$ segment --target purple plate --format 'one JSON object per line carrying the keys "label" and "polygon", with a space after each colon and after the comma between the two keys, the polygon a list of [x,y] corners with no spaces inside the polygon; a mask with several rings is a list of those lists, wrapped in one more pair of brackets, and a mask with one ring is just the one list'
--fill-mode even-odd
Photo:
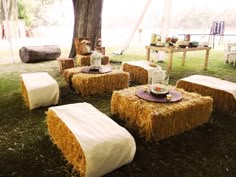
{"label": "purple plate", "polygon": [[151,92],[145,92],[144,89],[138,89],[135,94],[140,98],[145,99],[143,100],[153,101],[151,102],[167,103],[176,102],[182,100],[183,97],[181,93],[175,90],[169,90],[169,91],[168,95],[169,93],[172,97],[171,98],[171,100],[167,100],[167,98],[162,96],[161,97],[152,95],[152,94],[149,93]]}

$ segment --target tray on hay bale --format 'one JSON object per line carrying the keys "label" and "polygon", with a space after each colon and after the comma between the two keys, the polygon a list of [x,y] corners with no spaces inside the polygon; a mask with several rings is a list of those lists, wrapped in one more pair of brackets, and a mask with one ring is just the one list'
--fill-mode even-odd
{"label": "tray on hay bale", "polygon": [[102,176],[132,161],[135,155],[136,147],[134,139],[130,133],[127,130],[120,126],[107,116],[88,103],[77,103],[60,106],[50,107],[47,113],[47,121],[48,131],[54,144],[61,150],[64,156],[70,164],[72,164],[74,169],[78,171],[82,177],[86,176],[93,177]]}
{"label": "tray on hay bale", "polygon": [[138,86],[113,92],[111,102],[111,112],[113,115],[117,115],[120,119],[124,121],[127,127],[136,131],[140,136],[145,138],[146,141],[158,141],[180,133],[184,132],[209,121],[210,116],[212,111],[212,98],[207,96],[204,97],[196,93],[187,92],[182,89],[175,89],[183,95],[182,100],[178,102],[168,103],[160,103],[148,101],[143,99],[136,96],[136,91],[142,88],[147,85],[142,86]]}
{"label": "tray on hay bale", "polygon": [[19,54],[22,62],[27,63],[33,63],[42,61],[53,60],[57,58],[61,55],[61,51],[59,46],[55,45],[45,45],[43,46],[29,46],[23,47],[19,50]]}
{"label": "tray on hay bale", "polygon": [[234,95],[235,94],[236,96],[236,83],[234,83],[216,78],[215,77],[199,75],[193,75],[188,77],[178,80],[176,86],[177,88],[181,88],[189,92],[196,92],[204,96],[209,96],[213,98],[213,105],[214,111],[220,112],[224,112],[231,111],[229,112],[236,111],[236,99]]}

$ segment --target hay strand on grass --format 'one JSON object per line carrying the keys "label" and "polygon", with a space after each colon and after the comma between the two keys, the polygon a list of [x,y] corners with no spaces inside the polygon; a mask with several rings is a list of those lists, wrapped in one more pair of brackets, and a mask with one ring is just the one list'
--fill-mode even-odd
{"label": "hay strand on grass", "polygon": [[76,92],[82,95],[83,96],[99,94],[106,92],[111,92],[115,90],[123,89],[128,87],[129,75],[129,73],[118,70],[112,70],[111,72],[102,74],[95,74],[81,73],[75,74],[72,78],[72,85]]}
{"label": "hay strand on grass", "polygon": [[47,113],[47,121],[48,131],[54,144],[58,145],[57,146],[62,152],[64,156],[70,164],[72,164],[74,169],[78,171],[82,177],[84,177],[86,172],[86,161],[84,153],[79,143],[76,139],[76,138],[73,134],[61,120],[57,116],[51,109]]}
{"label": "hay strand on grass", "polygon": [[181,88],[189,92],[196,92],[204,96],[209,96],[213,98],[213,106],[215,111],[220,111],[224,112],[231,111],[236,111],[236,101],[232,94],[229,93],[223,90],[220,90],[212,88],[198,84],[189,82],[184,80],[179,80],[176,85],[176,87]]}
{"label": "hay strand on grass", "polygon": [[213,100],[209,97],[203,97],[198,94],[185,92],[184,90],[178,89],[183,95],[183,100],[179,102],[173,103],[161,103],[151,102],[141,99],[135,95],[136,90],[144,86],[140,86],[136,87],[131,87],[127,89],[116,91],[114,91],[112,95],[111,106],[111,111],[113,115],[118,115],[126,124],[128,128],[136,130],[140,136],[145,138],[148,141],[158,141],[167,137],[178,134],[197,126],[202,124],[208,122],[210,115],[212,111],[212,104]]}

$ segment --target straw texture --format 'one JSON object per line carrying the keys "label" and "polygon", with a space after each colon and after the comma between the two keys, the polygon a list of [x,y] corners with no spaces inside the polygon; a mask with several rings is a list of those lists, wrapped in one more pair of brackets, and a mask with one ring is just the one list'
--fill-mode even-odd
{"label": "straw texture", "polygon": [[[76,62],[78,66],[90,66],[90,55],[76,55]],[[101,62],[102,66],[103,65],[109,64],[109,57],[107,56],[103,56]]]}
{"label": "straw texture", "polygon": [[136,90],[141,88],[145,86],[138,86],[136,87],[130,87],[130,88],[118,91],[114,91],[112,95],[111,106],[111,111],[113,115],[118,115],[126,124],[128,128],[136,130],[140,136],[145,138],[147,142],[148,141],[158,141],[165,138],[178,134],[197,126],[202,124],[208,122],[210,115],[212,111],[212,103],[213,101],[211,97],[203,97],[199,94],[187,92],[181,89],[176,89],[184,95],[182,101],[174,103],[159,103],[151,102],[141,99],[135,95]]}
{"label": "straw texture", "polygon": [[81,67],[74,67],[76,68],[72,68],[64,70],[63,75],[64,77],[66,82],[70,85],[72,84],[71,79],[73,75],[81,72]]}
{"label": "straw texture", "polygon": [[24,83],[22,79],[21,80],[21,87],[23,99],[25,103],[25,105],[29,108],[30,107],[29,104],[29,100],[27,90]]}
{"label": "straw texture", "polygon": [[130,80],[136,82],[138,84],[148,84],[148,71],[145,69],[141,67],[133,65],[127,64],[129,63],[124,63],[123,66],[123,71],[129,72],[130,74]]}
{"label": "straw texture", "polygon": [[188,82],[183,80],[179,80],[176,85],[176,87],[181,88],[182,88],[187,91],[192,92],[196,92],[204,96],[210,96],[212,97],[214,101],[213,103],[214,111],[220,111],[224,112],[231,111],[236,111],[236,101],[233,96],[233,95],[225,91],[212,88],[194,83]]}
{"label": "straw texture", "polygon": [[70,164],[72,164],[74,169],[78,171],[82,177],[84,177],[86,172],[86,161],[84,153],[79,143],[76,139],[76,138],[73,134],[61,120],[57,116],[51,109],[47,113],[47,121],[48,131],[52,139],[53,143],[57,145],[57,146],[62,152],[64,156]]}
{"label": "straw texture", "polygon": [[128,87],[129,77],[129,73],[121,71],[122,70],[112,70],[111,72],[102,74],[95,74],[81,73],[75,74],[72,78],[72,86],[76,91],[76,92],[81,94],[83,96],[99,94],[106,92],[111,92],[115,90],[123,89]]}

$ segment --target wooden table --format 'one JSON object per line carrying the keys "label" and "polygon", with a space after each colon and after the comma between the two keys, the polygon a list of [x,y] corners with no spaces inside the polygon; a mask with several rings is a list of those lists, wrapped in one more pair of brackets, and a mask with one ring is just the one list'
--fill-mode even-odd
{"label": "wooden table", "polygon": [[149,60],[150,58],[150,50],[162,51],[168,53],[169,53],[167,68],[168,71],[170,71],[172,66],[172,63],[173,53],[179,52],[183,52],[183,57],[182,64],[184,67],[186,55],[186,52],[191,51],[196,51],[205,50],[206,52],[204,64],[204,70],[207,70],[209,55],[209,54],[211,47],[202,47],[186,48],[182,48],[166,47],[149,46],[146,46],[146,59]]}

